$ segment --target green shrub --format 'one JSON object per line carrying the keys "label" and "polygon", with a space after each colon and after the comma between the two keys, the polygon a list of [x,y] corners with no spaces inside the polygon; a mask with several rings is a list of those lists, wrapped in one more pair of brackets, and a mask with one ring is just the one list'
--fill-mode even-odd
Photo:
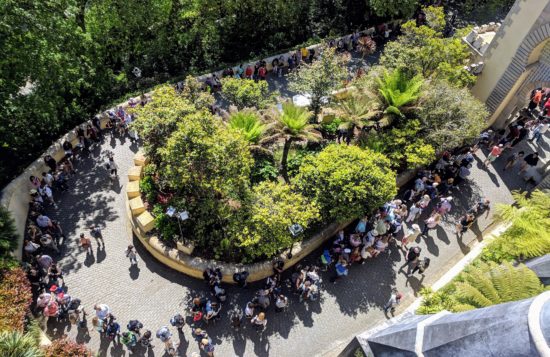
{"label": "green shrub", "polygon": [[165,213],[165,208],[158,204],[153,207],[152,213],[155,218],[155,227],[159,232],[161,240],[168,242],[174,241],[175,235],[179,236],[180,234],[178,223],[176,218],[170,217]]}
{"label": "green shrub", "polygon": [[316,201],[321,208],[323,217],[326,221],[335,220],[342,222],[353,219],[372,211],[396,195],[396,173],[390,169],[390,162],[384,155],[354,146],[331,144],[322,150],[319,154],[306,158],[300,168],[295,180],[298,189],[306,196]]}
{"label": "green shrub", "polygon": [[321,131],[329,135],[336,135],[339,127],[342,122],[342,118],[335,118],[334,120],[329,123],[323,123],[319,126],[321,127]]}
{"label": "green shrub", "polygon": [[156,185],[152,176],[144,176],[140,181],[139,185],[140,191],[145,197],[147,201],[149,204],[153,204],[155,202],[158,191]]}
{"label": "green shrub", "polygon": [[277,167],[273,164],[272,160],[265,159],[261,160],[256,160],[254,165],[251,171],[251,180],[253,184],[268,180],[272,181],[276,181],[278,176],[278,171]]}
{"label": "green shrub", "polygon": [[273,102],[274,94],[270,94],[267,81],[256,81],[248,79],[224,78],[221,80],[222,84],[222,96],[232,104],[241,109],[248,107],[255,107],[259,109],[263,109]]}
{"label": "green shrub", "polygon": [[270,258],[282,250],[290,247],[293,242],[301,240],[302,236],[294,237],[290,234],[289,227],[293,224],[299,224],[306,230],[312,223],[320,218],[318,205],[299,193],[294,192],[290,186],[283,183],[265,181],[254,187],[251,204],[245,216],[240,218],[240,226],[233,227],[237,243],[245,252],[245,261],[261,257]]}
{"label": "green shrub", "polygon": [[12,218],[10,213],[7,209],[0,205],[0,259],[5,260],[12,260],[10,253],[18,247],[18,236],[16,231],[15,224]]}

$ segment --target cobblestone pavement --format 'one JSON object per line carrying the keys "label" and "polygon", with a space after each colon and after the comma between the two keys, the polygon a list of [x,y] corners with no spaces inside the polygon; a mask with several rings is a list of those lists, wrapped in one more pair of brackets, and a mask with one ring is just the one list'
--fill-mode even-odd
{"label": "cobblestone pavement", "polygon": [[[94,148],[90,156],[79,160],[76,167],[79,173],[70,181],[71,189],[57,198],[59,209],[49,212],[50,217],[60,220],[68,238],[59,257],[70,296],[81,298],[87,312],[92,315],[94,303],[105,303],[112,309],[123,330],[130,319],[138,319],[154,333],[160,326],[169,325],[169,319],[177,312],[182,313],[191,297],[199,295],[209,296],[208,290],[204,283],[167,268],[150,256],[132,235],[126,221],[124,190],[127,183],[126,173],[139,146],[129,140],[106,135],[102,144]],[[328,282],[329,273],[324,273],[322,293],[318,302],[300,303],[296,296],[292,296],[288,311],[277,313],[269,309],[267,329],[260,335],[248,326],[241,332],[232,332],[224,311],[222,319],[205,328],[216,346],[216,356],[311,356],[322,353],[342,342],[349,341],[353,335],[372,326],[385,319],[382,308],[394,287],[406,294],[402,309],[417,296],[420,289],[431,284],[455,262],[470,250],[468,245],[478,239],[491,220],[491,214],[481,217],[472,228],[460,240],[453,232],[453,221],[481,196],[489,197],[493,203],[512,203],[511,189],[526,187],[516,170],[502,171],[503,158],[488,170],[480,168],[485,155],[480,151],[472,172],[471,179],[460,187],[460,193],[454,191],[455,205],[447,221],[427,238],[416,240],[424,255],[432,258],[432,264],[422,281],[415,277],[407,279],[398,269],[405,263],[402,253],[396,248],[362,265],[351,267],[349,276],[333,284]],[[129,351],[119,344],[100,339],[88,321],[90,331],[48,322],[47,334],[56,338],[66,333],[80,342],[85,342],[102,356],[164,356],[164,349],[159,340],[155,338],[154,349]],[[104,244],[93,241],[94,255],[89,257],[78,247],[77,236],[93,224],[103,226]],[[180,336],[173,327],[180,357],[200,353],[187,324]],[[254,284],[243,290],[227,286],[229,297],[224,309],[237,304],[242,307],[252,296],[258,286]],[[120,175],[118,182],[111,184],[105,166],[107,150],[114,152]],[[124,254],[127,244],[135,244],[138,252],[138,267],[133,269]],[[547,136],[540,150],[543,162],[548,160],[549,141]],[[516,150],[532,151],[533,145],[523,141]],[[306,259],[313,261],[320,255],[316,252]]]}

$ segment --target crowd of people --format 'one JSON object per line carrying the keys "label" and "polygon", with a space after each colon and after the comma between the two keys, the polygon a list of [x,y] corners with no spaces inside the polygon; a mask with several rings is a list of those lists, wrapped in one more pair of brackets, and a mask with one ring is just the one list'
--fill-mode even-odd
{"label": "crowd of people", "polygon": [[[323,281],[321,277],[323,271],[331,271],[330,283],[335,283],[348,275],[351,266],[363,264],[397,248],[404,255],[405,263],[399,270],[407,275],[422,274],[430,267],[430,258],[422,256],[422,249],[417,243],[419,238],[427,237],[445,221],[454,209],[454,197],[460,194],[461,186],[470,175],[477,150],[481,147],[489,148],[490,152],[485,162],[487,166],[526,138],[537,144],[549,128],[550,90],[541,88],[533,91],[530,104],[520,117],[505,129],[483,132],[474,145],[442,153],[441,158],[430,168],[419,172],[411,187],[398,197],[365,216],[350,230],[340,230],[332,241],[327,245],[316,263],[305,265],[297,264],[287,278],[283,278],[284,262],[277,259],[273,264],[273,274],[265,280],[245,305],[227,307],[227,293],[223,286],[221,270],[213,268],[205,270],[203,276],[209,292],[193,297],[187,310],[175,314],[166,324],[157,329],[155,334],[169,355],[176,355],[177,349],[170,326],[182,334],[184,325],[189,324],[200,349],[210,356],[214,355],[215,345],[206,331],[210,325],[222,319],[222,311],[227,310],[228,324],[237,332],[249,327],[261,334],[266,328],[271,313],[285,313],[293,299],[301,303],[318,301]],[[36,298],[36,309],[45,317],[87,328],[88,315],[80,298],[68,295],[62,271],[55,258],[66,239],[60,223],[46,216],[47,206],[58,209],[54,196],[69,189],[69,179],[77,174],[76,167],[80,155],[89,153],[92,145],[101,141],[106,130],[115,135],[137,140],[137,134],[127,128],[134,119],[122,106],[106,112],[108,119],[106,128],[102,130],[99,116],[76,130],[77,146],[68,141],[63,143],[64,157],[58,161],[48,154],[43,160],[50,171],[30,177],[30,210],[24,247],[25,264]],[[101,303],[93,306],[92,326],[103,338],[131,349],[151,349],[154,338],[153,333],[137,319],[128,321],[124,330],[108,305]],[[288,57],[280,56],[271,63],[274,75],[282,76],[284,70],[292,70],[304,62],[314,61],[316,50],[303,48]],[[460,215],[456,222],[455,232],[459,237],[472,226],[478,217],[490,210],[490,200],[482,198]],[[519,151],[508,156],[504,170],[514,168],[519,162],[519,172],[527,175],[538,162],[538,154]],[[267,72],[265,61],[259,61],[256,65],[225,70],[223,75],[265,81]],[[100,226],[91,226],[88,231],[80,233],[79,246],[90,255],[92,238],[100,245],[104,245]],[[401,292],[393,291],[383,311],[393,313],[404,296]],[[329,44],[339,49],[352,50],[358,45],[355,33],[347,39]],[[118,176],[118,169],[112,154],[108,153],[105,168],[112,180]],[[233,279],[237,286],[247,288],[248,271],[234,273]],[[124,253],[132,265],[138,264],[135,248],[130,245]],[[214,75],[205,82],[213,90],[219,89],[219,79]],[[131,99],[129,106],[146,105],[147,98],[143,97],[138,101]]]}

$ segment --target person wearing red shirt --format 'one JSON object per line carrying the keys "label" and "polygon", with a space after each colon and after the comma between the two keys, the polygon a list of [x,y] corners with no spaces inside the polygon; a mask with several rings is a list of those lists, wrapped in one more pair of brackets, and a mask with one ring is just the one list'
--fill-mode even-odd
{"label": "person wearing red shirt", "polygon": [[503,150],[503,145],[501,144],[497,145],[499,146],[496,145],[493,147],[487,158],[484,162],[484,166],[488,166],[489,163],[495,161],[501,154]]}
{"label": "person wearing red shirt", "polygon": [[267,71],[265,67],[266,66],[261,66],[258,71],[259,78],[262,80],[266,80],[266,77]]}
{"label": "person wearing red shirt", "polygon": [[249,65],[246,67],[245,74],[245,78],[250,79],[252,79],[253,72],[253,68]]}

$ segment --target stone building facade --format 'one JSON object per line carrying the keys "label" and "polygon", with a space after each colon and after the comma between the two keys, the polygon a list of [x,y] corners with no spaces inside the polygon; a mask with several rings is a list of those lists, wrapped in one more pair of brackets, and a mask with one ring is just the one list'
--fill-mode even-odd
{"label": "stone building facade", "polygon": [[498,127],[503,127],[521,109],[528,103],[530,94],[533,89],[539,87],[550,87],[550,0],[517,0],[506,17],[481,59],[484,63],[484,68],[472,90],[473,94],[486,104],[491,114],[488,124]]}

